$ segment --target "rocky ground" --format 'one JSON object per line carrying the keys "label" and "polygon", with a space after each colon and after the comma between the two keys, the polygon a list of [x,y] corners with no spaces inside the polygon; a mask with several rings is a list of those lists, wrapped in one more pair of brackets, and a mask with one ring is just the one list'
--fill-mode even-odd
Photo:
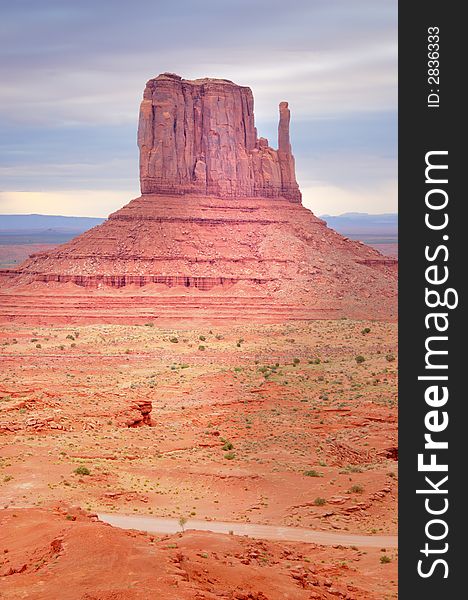
{"label": "rocky ground", "polygon": [[[390,598],[396,595],[396,554],[395,550],[319,547],[314,544],[254,541],[248,538],[200,532],[159,540],[96,523],[80,512],[75,522],[68,506],[80,506],[85,511],[279,525],[368,535],[395,534],[397,517],[397,409],[396,326],[393,322],[339,320],[268,325],[206,326],[196,329],[161,329],[152,322],[138,326],[101,325],[48,327],[12,324],[4,327],[1,339],[0,432],[2,437],[0,493],[4,524],[3,598],[21,598],[27,588],[31,598],[150,599],[142,589],[158,589],[160,598]],[[92,548],[100,548],[93,566],[75,570],[86,550],[79,540],[86,538]],[[69,572],[74,571],[76,594],[53,596]],[[119,576],[102,575],[118,563]],[[11,537],[20,523],[22,534]]]}
{"label": "rocky ground", "polygon": [[[3,269],[9,268],[11,269],[23,262],[32,254],[49,251],[57,247],[57,244],[7,244],[9,245],[0,244],[0,268]],[[373,243],[375,244],[369,244],[385,256],[398,257],[398,243]]]}
{"label": "rocky ground", "polygon": [[72,600],[144,600],[156,598],[164,600],[220,600],[312,599],[333,600],[340,598],[369,600],[395,597],[396,565],[394,554],[382,549],[362,549],[339,546],[327,548],[311,544],[269,542],[234,536],[192,531],[170,536],[159,536],[125,531],[97,522],[96,517],[60,504],[52,509],[6,509],[1,515],[3,557],[0,569],[0,597],[10,599],[29,598],[33,600],[53,599]]}

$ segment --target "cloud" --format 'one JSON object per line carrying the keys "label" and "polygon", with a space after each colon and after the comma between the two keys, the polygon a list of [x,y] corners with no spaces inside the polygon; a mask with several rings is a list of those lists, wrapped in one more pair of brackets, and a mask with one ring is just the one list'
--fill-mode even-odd
{"label": "cloud", "polygon": [[[40,192],[0,192],[0,212],[4,214],[47,214],[67,216],[78,216],[105,217],[129,202],[131,198],[127,192],[119,189],[113,190],[67,190]],[[139,195],[135,193],[134,197]]]}
{"label": "cloud", "polygon": [[[138,104],[145,80],[165,70],[176,71],[185,77],[218,76],[229,78],[254,88],[259,116],[270,114],[278,102],[278,94],[286,94],[298,114],[330,114],[335,112],[383,110],[396,107],[396,2],[379,1],[377,11],[374,2],[353,0],[351,10],[348,0],[322,2],[318,1],[253,3],[233,2],[202,2],[193,11],[193,4],[178,1],[164,7],[158,3],[136,2],[132,3],[114,2],[109,13],[109,3],[80,2],[73,7],[47,0],[40,3],[28,2],[28,12],[13,5],[6,10],[4,31],[5,57],[0,69],[3,84],[0,93],[4,113],[21,122],[28,120],[32,123],[111,123],[134,122]],[[35,97],[32,111],[31,92]]]}
{"label": "cloud", "polygon": [[311,184],[303,187],[302,192],[304,205],[317,215],[328,214],[340,214],[348,212],[356,212],[356,207],[359,206],[359,212],[366,212],[372,214],[395,213],[395,202],[397,195],[397,183],[393,181],[383,181],[372,185],[355,188],[344,188],[324,183]]}

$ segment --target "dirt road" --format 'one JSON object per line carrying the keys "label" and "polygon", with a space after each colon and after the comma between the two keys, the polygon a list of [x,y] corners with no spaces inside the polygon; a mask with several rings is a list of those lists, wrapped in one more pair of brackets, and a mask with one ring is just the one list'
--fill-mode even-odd
{"label": "dirt road", "polygon": [[[397,547],[397,536],[383,535],[370,535],[346,534],[292,527],[285,527],[248,523],[233,523],[217,521],[188,520],[184,525],[184,529],[191,529],[221,533],[227,533],[232,532],[236,535],[246,535],[251,537],[272,540],[316,543],[322,545],[339,545],[363,547],[370,547],[393,548]],[[98,513],[100,520],[114,526],[126,529],[132,529],[154,533],[172,534],[181,531],[181,525],[177,519],[143,517],[141,516]]]}

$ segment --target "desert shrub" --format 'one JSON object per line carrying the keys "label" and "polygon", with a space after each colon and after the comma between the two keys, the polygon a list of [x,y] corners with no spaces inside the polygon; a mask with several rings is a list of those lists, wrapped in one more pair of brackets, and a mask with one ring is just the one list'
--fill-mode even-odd
{"label": "desert shrub", "polygon": [[202,335],[200,335],[199,338],[200,341],[206,341],[206,336]]}
{"label": "desert shrub", "polygon": [[144,326],[149,327],[154,327],[154,323],[152,322],[148,322],[144,324]]}
{"label": "desert shrub", "polygon": [[187,518],[185,516],[181,516],[178,521],[179,524],[182,530],[183,532],[184,530],[185,526],[187,522]]}
{"label": "desert shrub", "polygon": [[173,343],[178,343],[179,341],[177,337],[172,337],[171,339],[170,337],[170,342]]}
{"label": "desert shrub", "polygon": [[83,466],[80,466],[75,469],[74,473],[78,475],[90,475],[90,471],[87,467]]}
{"label": "desert shrub", "polygon": [[317,497],[314,501],[314,505],[318,506],[322,506],[326,504],[326,499],[321,497]]}
{"label": "desert shrub", "polygon": [[363,471],[361,467],[357,465],[348,465],[341,470],[340,469],[340,473],[362,473]]}
{"label": "desert shrub", "polygon": [[300,359],[298,358],[294,358],[293,360],[293,364],[294,366],[300,363]]}
{"label": "desert shrub", "polygon": [[233,446],[232,442],[228,441],[226,441],[223,446],[222,449],[226,451],[231,450],[232,450],[234,446]]}
{"label": "desert shrub", "polygon": [[361,355],[357,355],[355,358],[356,362],[359,364],[363,363],[365,361],[365,357]]}
{"label": "desert shrub", "polygon": [[371,332],[371,329],[369,327],[365,327],[367,328],[362,329],[361,333],[363,334],[361,335],[365,335]]}
{"label": "desert shrub", "polygon": [[391,362],[395,361],[395,356],[392,354],[387,354],[386,356],[386,360],[389,362]]}
{"label": "desert shrub", "polygon": [[199,345],[198,350],[203,351],[205,350],[205,346],[203,345]]}
{"label": "desert shrub", "polygon": [[304,471],[304,475],[310,477],[319,477],[321,476],[319,472],[318,471],[311,469],[313,470],[308,470]]}
{"label": "desert shrub", "polygon": [[42,348],[41,344],[36,344],[36,348],[40,349],[41,348]]}
{"label": "desert shrub", "polygon": [[386,564],[391,562],[391,558],[386,555],[384,555],[380,557],[380,561],[382,564]]}
{"label": "desert shrub", "polygon": [[350,488],[350,492],[353,493],[362,493],[363,491],[363,487],[359,485],[354,485]]}
{"label": "desert shrub", "polygon": [[66,339],[75,340],[75,337],[72,335],[70,334],[66,336]]}
{"label": "desert shrub", "polygon": [[233,460],[235,457],[236,456],[234,452],[229,452],[224,455],[224,458],[228,460]]}

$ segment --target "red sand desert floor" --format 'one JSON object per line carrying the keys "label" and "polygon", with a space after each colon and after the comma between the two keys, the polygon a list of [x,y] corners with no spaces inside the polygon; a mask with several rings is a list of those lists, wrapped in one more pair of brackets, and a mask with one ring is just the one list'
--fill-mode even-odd
{"label": "red sand desert floor", "polygon": [[180,535],[146,535],[110,527],[86,516],[93,513],[130,514],[150,517],[274,525],[372,537],[397,534],[397,412],[396,323],[342,319],[266,325],[205,326],[197,329],[162,329],[151,324],[136,326],[107,325],[65,326],[5,325],[1,338],[0,429],[2,439],[0,491],[3,551],[0,584],[0,598],[78,598],[82,599],[205,598],[247,599],[314,598],[382,599],[396,597],[397,550],[390,548],[276,542],[226,534],[188,531]]}

